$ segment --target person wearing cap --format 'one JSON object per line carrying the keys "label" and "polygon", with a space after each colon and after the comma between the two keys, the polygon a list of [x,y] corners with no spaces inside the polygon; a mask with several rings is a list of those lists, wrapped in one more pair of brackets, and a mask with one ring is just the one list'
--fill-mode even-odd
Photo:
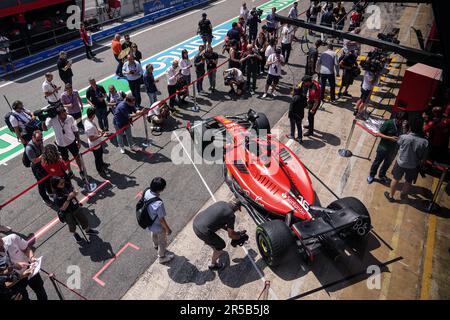
{"label": "person wearing cap", "polygon": [[321,87],[317,81],[313,80],[311,76],[304,76],[301,83],[300,87],[304,92],[304,94],[308,96],[307,106],[309,110],[308,113],[308,125],[304,127],[309,131],[305,133],[304,136],[310,136],[314,134],[314,118],[317,111],[320,105],[321,99]]}
{"label": "person wearing cap", "polygon": [[72,61],[68,60],[67,58],[67,54],[64,50],[59,53],[59,57],[57,62],[57,66],[59,74],[61,81],[65,84],[70,83],[68,84],[72,84],[72,79],[73,75],[72,68]]}
{"label": "person wearing cap", "polygon": [[148,205],[147,210],[150,217],[153,222],[148,228],[151,234],[153,246],[158,252],[158,259],[159,263],[164,264],[169,262],[174,258],[174,254],[167,251],[167,237],[173,232],[167,223],[165,207],[163,201],[159,198],[161,194],[165,189],[167,184],[165,179],[161,177],[155,177],[151,182],[150,187],[144,191],[144,201],[147,201],[156,198],[155,200]]}
{"label": "person wearing cap", "polygon": [[223,263],[218,262],[219,259],[224,252],[223,250],[226,246],[225,241],[216,233],[221,229],[227,231],[228,237],[233,240],[239,240],[245,231],[241,232],[235,231],[235,224],[236,216],[234,212],[241,211],[241,204],[239,200],[235,199],[229,202],[219,201],[197,214],[193,221],[193,230],[197,237],[213,249],[213,252],[211,262],[208,267],[211,270],[219,270],[225,267]]}
{"label": "person wearing cap", "polygon": [[268,75],[265,88],[265,91],[262,97],[266,99],[269,87],[273,88],[272,89],[271,93],[274,98],[276,96],[275,91],[281,76],[281,68],[285,63],[284,57],[281,53],[281,48],[276,48],[274,53],[271,54],[268,58],[266,64],[269,68],[268,71]]}
{"label": "person wearing cap", "polygon": [[84,130],[82,119],[83,104],[80,96],[77,90],[73,90],[72,83],[66,83],[64,92],[62,93],[60,98],[63,105],[66,109],[67,113],[73,117],[77,123],[77,127],[82,131]]}
{"label": "person wearing cap", "polygon": [[[28,242],[24,239],[16,234],[11,234],[0,239],[0,257],[7,257],[11,266],[15,269],[22,278],[23,283],[21,284],[25,287],[28,285],[34,292],[38,300],[48,300],[47,294],[44,287],[44,283],[39,273],[29,279],[23,275],[29,276],[31,274],[29,268],[31,264],[36,261],[34,254],[34,252]],[[25,300],[28,300],[28,294],[24,289]]]}
{"label": "person wearing cap", "polygon": [[200,35],[203,41],[205,46],[211,46],[211,41],[212,43],[213,36],[212,31],[213,33],[213,28],[211,23],[209,19],[207,19],[207,15],[204,11],[204,13],[202,13],[202,19],[199,21],[198,26],[197,34]]}
{"label": "person wearing cap", "polygon": [[[62,106],[56,108],[57,116],[53,118],[48,118],[42,124],[43,131],[47,131],[50,127],[54,129],[56,145],[62,158],[65,162],[69,162],[69,151],[75,159],[80,171],[80,175],[83,176],[84,168],[79,157],[80,141],[79,131],[74,118],[70,115],[68,115],[64,107]],[[70,163],[68,163],[69,176],[73,176],[73,172],[70,166]]]}

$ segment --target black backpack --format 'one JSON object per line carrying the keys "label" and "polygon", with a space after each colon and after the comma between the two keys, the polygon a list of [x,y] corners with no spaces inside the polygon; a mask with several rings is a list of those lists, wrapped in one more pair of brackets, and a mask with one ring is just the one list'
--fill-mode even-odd
{"label": "black backpack", "polygon": [[9,119],[10,119],[10,116],[13,115],[13,112],[8,112],[4,117],[4,121],[11,132],[15,132],[13,127]]}
{"label": "black backpack", "polygon": [[145,194],[149,189],[145,189],[142,195],[142,196],[136,205],[136,215],[137,221],[139,225],[142,229],[146,229],[152,225],[157,218],[156,216],[154,220],[151,219],[147,209],[150,204],[157,201],[161,201],[160,197],[155,197],[151,199],[147,200],[144,200]]}

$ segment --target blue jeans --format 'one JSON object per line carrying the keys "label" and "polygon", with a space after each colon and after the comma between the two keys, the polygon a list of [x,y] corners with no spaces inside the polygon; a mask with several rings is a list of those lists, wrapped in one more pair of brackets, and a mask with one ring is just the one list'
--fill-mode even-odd
{"label": "blue jeans", "polygon": [[375,177],[380,166],[381,164],[381,167],[379,171],[379,177],[385,177],[386,173],[394,159],[395,159],[396,152],[394,151],[388,150],[378,149],[376,153],[376,156],[374,160],[370,169],[370,175],[371,177]]}
{"label": "blue jeans", "polygon": [[147,92],[150,102],[150,106],[151,105],[157,101],[157,96],[156,92]]}
{"label": "blue jeans", "polygon": [[118,63],[115,74],[118,76],[123,77],[123,71],[122,73],[123,64],[122,60],[118,59],[115,55],[114,57],[115,59]]}
{"label": "blue jeans", "polygon": [[109,125],[107,115],[108,115],[107,110],[107,108],[95,108],[95,113],[98,120],[98,122],[100,129],[104,131],[108,131],[109,129]]}
{"label": "blue jeans", "polygon": [[[127,139],[128,145],[130,148],[134,146],[135,146],[135,144],[132,136],[131,127],[129,126],[120,133],[116,135],[118,144],[120,148],[123,148],[124,146],[123,136],[125,135]],[[117,132],[120,128],[115,125],[114,126]]]}

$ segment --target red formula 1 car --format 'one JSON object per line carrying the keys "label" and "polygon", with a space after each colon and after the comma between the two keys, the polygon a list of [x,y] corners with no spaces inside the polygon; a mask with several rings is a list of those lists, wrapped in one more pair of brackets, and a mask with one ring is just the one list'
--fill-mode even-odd
{"label": "red formula 1 car", "polygon": [[224,178],[234,195],[240,199],[257,225],[256,238],[259,251],[269,266],[275,266],[281,263],[292,245],[296,244],[302,256],[308,263],[312,262],[319,247],[324,247],[336,253],[342,253],[348,239],[353,238],[360,239],[367,235],[371,229],[371,222],[369,212],[361,201],[352,197],[342,198],[333,202],[325,208],[313,205],[315,201],[315,195],[310,178],[305,167],[296,155],[286,146],[272,137],[268,118],[263,114],[251,110],[246,114],[231,116],[218,116],[193,124],[187,124],[197,150],[205,158],[212,160],[224,159]]}

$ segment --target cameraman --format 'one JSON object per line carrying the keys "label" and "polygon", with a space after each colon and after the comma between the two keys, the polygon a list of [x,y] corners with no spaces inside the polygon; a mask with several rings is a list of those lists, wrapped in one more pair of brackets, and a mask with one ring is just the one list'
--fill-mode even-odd
{"label": "cameraman", "polygon": [[[254,94],[256,89],[256,85],[259,67],[259,64],[262,59],[257,50],[252,44],[248,44],[246,53],[245,51],[241,60],[241,64],[246,72],[247,78],[247,90],[249,90],[251,94]],[[252,86],[251,84],[252,81]]]}
{"label": "cameraman", "polygon": [[13,102],[12,107],[13,110],[9,118],[9,121],[18,139],[23,145],[27,145],[31,138],[33,132],[37,127],[34,122],[32,112],[29,110],[24,108],[23,103],[18,100]]}
{"label": "cameraman", "polygon": [[60,102],[59,98],[58,97],[58,93],[61,88],[61,86],[57,86],[52,82],[53,80],[53,74],[49,72],[45,74],[45,79],[42,85],[42,88],[44,95],[45,98],[50,105],[54,105]]}
{"label": "cameraman", "polygon": [[258,30],[258,24],[261,23],[261,15],[260,11],[255,8],[251,8],[253,9],[250,12],[249,17],[247,22],[249,38],[249,42],[252,43],[255,39],[256,41]]}
{"label": "cameraman", "polygon": [[75,159],[80,171],[80,175],[83,176],[84,168],[79,157],[80,141],[79,133],[74,118],[68,114],[64,107],[60,105],[56,110],[57,115],[52,118],[47,118],[45,122],[41,124],[45,132],[50,128],[54,129],[56,144],[59,152],[63,160],[68,163],[69,175],[71,177],[73,176],[73,172],[71,169],[69,161],[69,151]]}
{"label": "cameraman", "polygon": [[221,229],[226,230],[230,239],[235,240],[240,240],[243,235],[245,235],[245,232],[235,232],[235,212],[241,210],[241,203],[236,199],[229,202],[219,201],[199,213],[193,220],[193,229],[195,234],[209,246],[213,249],[213,254],[211,260],[211,264],[207,267],[211,270],[220,270],[224,267],[224,263],[219,263],[218,260],[223,253],[223,250],[226,246],[224,240],[215,233]]}
{"label": "cameraman", "polygon": [[163,124],[168,118],[170,114],[170,111],[168,106],[166,102],[157,101],[150,106],[150,110],[147,115],[147,120],[153,124],[155,125],[155,130],[157,131],[161,131],[161,127]]}
{"label": "cameraman", "polygon": [[[245,82],[242,71],[236,68],[232,68],[225,70],[223,73],[224,77],[225,85],[231,87],[230,94],[235,93],[239,96],[243,93],[244,84]],[[236,90],[235,91],[234,86],[236,86]]]}

